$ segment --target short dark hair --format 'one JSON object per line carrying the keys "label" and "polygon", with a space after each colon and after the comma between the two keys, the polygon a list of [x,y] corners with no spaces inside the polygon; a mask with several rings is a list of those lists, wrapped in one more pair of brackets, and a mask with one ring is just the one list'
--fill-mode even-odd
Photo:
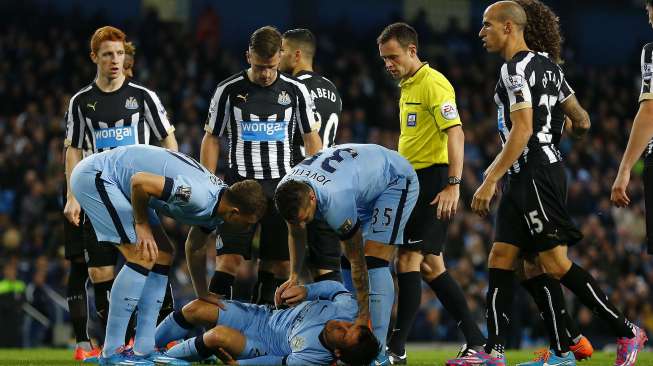
{"label": "short dark hair", "polygon": [[381,33],[377,38],[377,44],[379,45],[387,42],[394,39],[400,44],[402,48],[406,49],[410,44],[414,44],[417,49],[418,45],[418,35],[414,28],[406,23],[399,22],[388,25]]}
{"label": "short dark hair", "polygon": [[242,214],[248,215],[252,214],[259,218],[263,216],[267,208],[267,199],[260,184],[254,180],[248,179],[231,185],[224,193],[224,198],[230,203],[240,210]]}
{"label": "short dark hair", "polygon": [[249,43],[249,48],[259,56],[263,58],[271,58],[281,50],[282,40],[280,32],[274,26],[265,26],[258,29],[251,35]]}
{"label": "short dark hair", "polygon": [[286,31],[283,35],[283,38],[290,41],[294,44],[301,48],[303,52],[307,57],[311,59],[314,57],[316,50],[316,39],[314,35],[310,30],[303,28],[299,28]]}
{"label": "short dark hair", "polygon": [[644,3],[645,1],[645,5],[652,6],[653,6],[653,0],[645,0]]}
{"label": "short dark hair", "polygon": [[311,188],[309,185],[303,182],[295,180],[287,180],[277,187],[274,197],[275,204],[282,217],[287,221],[295,220],[298,216],[300,209],[306,206]]}
{"label": "short dark hair", "polygon": [[375,336],[369,327],[359,325],[361,331],[358,337],[356,344],[350,348],[340,348],[341,354],[339,358],[341,361],[351,365],[367,365],[371,364],[377,356],[380,350],[380,343]]}

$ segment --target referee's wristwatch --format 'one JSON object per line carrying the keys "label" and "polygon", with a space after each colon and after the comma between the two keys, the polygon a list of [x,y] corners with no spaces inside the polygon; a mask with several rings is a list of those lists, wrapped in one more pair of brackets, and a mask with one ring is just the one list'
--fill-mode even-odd
{"label": "referee's wristwatch", "polygon": [[448,179],[448,184],[451,185],[460,185],[462,181],[461,178],[454,176],[449,176]]}

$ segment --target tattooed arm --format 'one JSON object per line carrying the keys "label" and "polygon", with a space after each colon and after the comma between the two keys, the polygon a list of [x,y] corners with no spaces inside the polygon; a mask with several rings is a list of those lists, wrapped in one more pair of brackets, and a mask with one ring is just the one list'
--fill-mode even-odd
{"label": "tattooed arm", "polygon": [[365,260],[364,248],[361,230],[357,229],[355,234],[348,239],[341,241],[343,252],[351,264],[351,272],[352,280],[356,294],[359,309],[356,323],[367,325],[370,317],[369,306],[369,285],[368,272]]}

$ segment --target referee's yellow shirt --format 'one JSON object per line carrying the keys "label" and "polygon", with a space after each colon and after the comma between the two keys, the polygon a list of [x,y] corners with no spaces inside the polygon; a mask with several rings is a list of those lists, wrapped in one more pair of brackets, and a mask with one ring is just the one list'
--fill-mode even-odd
{"label": "referee's yellow shirt", "polygon": [[421,169],[436,164],[448,164],[447,134],[445,130],[451,127],[462,124],[456,106],[454,89],[448,80],[439,72],[432,68],[425,62],[422,67],[412,76],[400,82],[401,94],[399,105],[400,113],[401,131],[398,148],[399,153],[407,159],[415,169]]}

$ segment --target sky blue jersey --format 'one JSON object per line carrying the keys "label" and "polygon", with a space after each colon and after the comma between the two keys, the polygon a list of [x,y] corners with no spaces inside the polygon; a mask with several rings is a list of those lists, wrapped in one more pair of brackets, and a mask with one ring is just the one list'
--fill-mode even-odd
{"label": "sky blue jersey", "polygon": [[[398,236],[392,226],[399,226],[400,217],[395,225],[395,214],[401,216],[401,210],[396,209],[404,205],[401,201],[401,190],[406,190],[413,194],[418,188],[416,173],[408,161],[396,152],[378,145],[368,144],[344,144],[325,149],[296,165],[282,180],[280,184],[288,180],[297,180],[305,182],[311,186],[316,193],[318,210],[316,217],[326,220],[330,227],[336,231],[343,239],[348,237],[362,225],[368,229],[370,225],[375,232],[387,231],[386,240],[381,241],[391,244]],[[387,193],[396,188],[399,193],[395,195]],[[404,217],[409,216],[410,212],[404,212]],[[379,205],[380,200],[385,201]]]}
{"label": "sky blue jersey", "polygon": [[142,145],[131,145],[92,155],[78,163],[79,169],[92,170],[101,172],[101,179],[116,185],[126,198],[131,200],[131,177],[138,172],[145,172],[165,177],[164,191],[160,199],[151,198],[148,205],[160,213],[173,218],[178,221],[190,225],[197,225],[210,230],[214,229],[224,221],[217,217],[214,212],[217,208],[221,195],[228,186],[191,157],[178,152],[154,146]]}
{"label": "sky blue jersey", "polygon": [[295,307],[287,310],[275,311],[272,316],[271,327],[279,336],[277,342],[279,347],[285,347],[283,354],[287,354],[285,364],[290,365],[304,365],[309,364],[322,365],[331,363],[335,356],[323,345],[319,338],[320,334],[329,320],[340,320],[353,322],[356,317],[358,309],[356,299],[341,283],[334,281],[322,281],[312,284],[306,285],[308,292],[306,301]]}

